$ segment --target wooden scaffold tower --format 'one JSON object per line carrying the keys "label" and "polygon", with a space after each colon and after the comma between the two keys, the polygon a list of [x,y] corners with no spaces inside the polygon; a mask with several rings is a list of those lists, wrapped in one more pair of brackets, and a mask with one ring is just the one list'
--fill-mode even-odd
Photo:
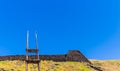
{"label": "wooden scaffold tower", "polygon": [[[26,65],[26,71],[28,71],[28,65],[29,63],[36,64],[37,64],[38,68],[38,71],[40,71],[40,63],[39,54],[38,45],[38,41],[37,34],[35,32],[36,44],[36,48],[32,49],[28,48],[29,46],[28,47],[29,36],[29,32],[27,32],[26,45],[26,61],[25,59]],[[30,55],[29,53],[35,53],[35,55],[34,59],[32,58],[31,60]]]}

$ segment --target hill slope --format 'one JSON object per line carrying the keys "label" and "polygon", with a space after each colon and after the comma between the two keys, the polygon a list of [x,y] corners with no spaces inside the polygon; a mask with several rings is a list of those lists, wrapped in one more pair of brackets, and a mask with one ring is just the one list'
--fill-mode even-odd
{"label": "hill slope", "polygon": [[[85,63],[75,62],[60,62],[46,61],[41,61],[40,66],[41,64],[41,69],[40,67],[41,71],[94,71],[94,70],[88,67],[88,65],[87,67]],[[14,60],[16,61],[0,61],[0,71],[25,71],[25,62],[23,61],[18,61]],[[29,67],[29,71],[37,71],[37,66],[34,64],[30,64]]]}
{"label": "hill slope", "polygon": [[[98,71],[100,70],[95,70],[89,66],[87,65],[89,64],[77,62],[60,62],[48,61],[44,60],[46,61],[41,61],[40,66],[41,64],[41,71]],[[90,60],[94,67],[100,68],[102,71],[120,71],[120,60]],[[25,62],[23,61],[17,60],[13,60],[15,61],[0,61],[0,71],[25,71]],[[37,65],[33,64],[30,64],[29,67],[29,71],[37,71]]]}
{"label": "hill slope", "polygon": [[90,60],[93,64],[94,66],[99,67],[104,71],[120,71],[120,60]]}

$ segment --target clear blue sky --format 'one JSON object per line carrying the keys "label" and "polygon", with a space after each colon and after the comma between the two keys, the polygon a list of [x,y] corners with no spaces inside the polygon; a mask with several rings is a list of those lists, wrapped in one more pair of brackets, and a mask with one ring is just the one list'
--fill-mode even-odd
{"label": "clear blue sky", "polygon": [[8,55],[25,54],[26,40],[26,31],[29,30],[30,34],[30,46],[33,47],[35,46],[34,37],[34,31],[37,31],[38,35],[39,42],[39,46],[40,54],[64,54],[68,52],[68,50],[74,50],[76,49],[81,51],[87,58],[92,59],[120,59],[120,4],[119,0],[0,0],[0,55]]}

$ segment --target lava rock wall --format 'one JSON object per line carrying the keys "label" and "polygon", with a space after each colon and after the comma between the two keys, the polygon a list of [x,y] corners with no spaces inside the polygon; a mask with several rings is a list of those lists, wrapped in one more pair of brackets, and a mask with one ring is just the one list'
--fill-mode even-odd
{"label": "lava rock wall", "polygon": [[[78,50],[71,50],[67,53],[69,54],[59,55],[42,55],[38,56],[40,57],[40,60],[47,60],[60,61],[71,61],[84,62],[89,62],[90,64],[90,61]],[[12,55],[10,56],[0,56],[0,61],[9,60],[25,60],[26,56],[24,55]],[[28,57],[31,59],[35,59],[36,57],[37,56],[32,56],[34,55]]]}

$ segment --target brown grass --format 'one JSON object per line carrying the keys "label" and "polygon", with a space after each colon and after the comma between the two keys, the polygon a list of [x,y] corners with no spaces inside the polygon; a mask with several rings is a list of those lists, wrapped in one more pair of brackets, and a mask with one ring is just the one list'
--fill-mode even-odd
{"label": "brown grass", "polygon": [[90,60],[93,64],[94,65],[101,68],[103,71],[120,71],[120,60]]}

